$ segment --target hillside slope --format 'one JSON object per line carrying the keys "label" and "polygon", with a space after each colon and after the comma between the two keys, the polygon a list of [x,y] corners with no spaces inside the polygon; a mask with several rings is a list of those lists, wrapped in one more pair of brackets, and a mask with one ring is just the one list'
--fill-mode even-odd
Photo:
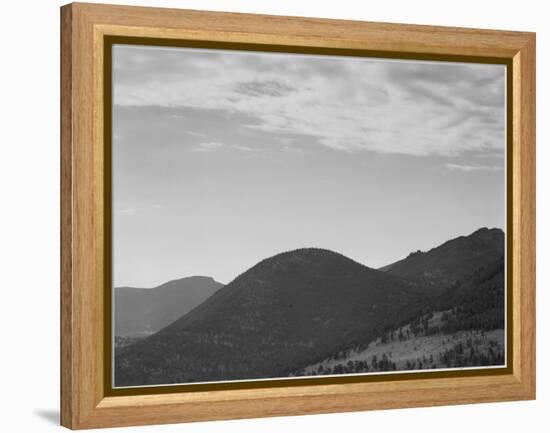
{"label": "hillside slope", "polygon": [[209,277],[196,276],[171,281],[151,289],[147,289],[128,287],[118,287],[114,289],[114,307],[115,313],[114,334],[118,337],[143,337],[153,334],[188,312],[207,299],[223,286]]}
{"label": "hillside slope", "polygon": [[385,329],[377,338],[354,345],[349,346],[295,372],[295,375],[337,374],[358,373],[373,371],[406,370],[477,366],[500,365],[504,364],[505,286],[505,269],[504,258],[500,257],[493,262],[479,269],[463,282],[454,284],[436,299],[431,299],[416,317],[409,321],[391,329]]}
{"label": "hillside slope", "polygon": [[278,377],[286,376],[298,366],[306,365],[347,344],[373,336],[396,321],[402,321],[417,314],[425,300],[416,286],[397,277],[364,266],[344,256],[327,250],[303,249],[280,254],[258,263],[192,311],[159,332],[122,350],[115,360],[116,386]]}
{"label": "hillside slope", "polygon": [[504,232],[499,229],[482,228],[467,236],[461,236],[446,242],[426,252],[419,251],[411,254],[404,259],[381,268],[380,270],[392,275],[416,282],[420,286],[424,287],[427,293],[435,296],[440,295],[451,286],[468,278],[477,270],[494,262],[504,255]]}
{"label": "hillside slope", "polygon": [[442,329],[447,333],[459,330],[476,329],[490,330],[504,327],[505,317],[505,265],[503,256],[482,267],[464,281],[453,285],[440,296],[434,304],[433,310],[448,310],[449,312],[446,322]]}

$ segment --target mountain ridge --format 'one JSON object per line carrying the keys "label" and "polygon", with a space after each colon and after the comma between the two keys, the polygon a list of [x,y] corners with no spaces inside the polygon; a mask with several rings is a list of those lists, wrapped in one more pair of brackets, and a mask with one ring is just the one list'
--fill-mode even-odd
{"label": "mountain ridge", "polygon": [[[321,248],[301,248],[283,252],[261,260],[186,313],[177,318],[154,334],[117,351],[115,358],[115,386],[124,386],[250,379],[288,376],[298,369],[353,346],[358,347],[407,322],[415,321],[438,306],[443,309],[448,302],[465,302],[469,308],[454,310],[446,323],[450,329],[473,326],[498,327],[502,322],[498,309],[501,305],[503,276],[504,233],[498,229],[481,228],[468,235],[451,239],[425,252],[412,253],[406,258],[381,269],[371,268],[337,252]],[[470,307],[476,310],[476,315],[471,321],[467,315]],[[476,287],[483,288],[483,299],[477,299]],[[483,313],[488,307],[491,318],[484,318]]]}
{"label": "mountain ridge", "polygon": [[162,328],[183,315],[207,299],[223,286],[211,277],[201,276],[193,276],[168,281],[153,288],[138,288],[126,286],[113,288],[114,302],[113,307],[115,311],[114,330],[115,335],[121,337],[142,337],[158,331]]}
{"label": "mountain ridge", "polygon": [[296,362],[303,363],[333,350],[344,342],[361,338],[387,325],[388,318],[401,314],[412,314],[413,305],[421,306],[423,298],[416,286],[401,279],[367,267],[338,253],[323,249],[307,248],[282,253],[260,261],[194,309],[157,333],[122,350],[116,358],[117,386],[131,385],[144,378],[149,383],[166,383],[255,378],[288,375]]}
{"label": "mountain ridge", "polygon": [[501,229],[482,227],[468,235],[458,236],[424,252],[419,250],[411,253],[405,258],[380,268],[381,271],[413,281],[423,286],[434,295],[440,295],[449,287],[468,276],[477,269],[492,262],[502,255],[504,250],[504,233]]}

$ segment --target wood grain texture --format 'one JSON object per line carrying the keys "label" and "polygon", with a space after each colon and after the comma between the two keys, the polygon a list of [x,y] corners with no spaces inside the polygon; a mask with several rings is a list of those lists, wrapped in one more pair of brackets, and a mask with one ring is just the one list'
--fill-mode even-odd
{"label": "wood grain texture", "polygon": [[535,257],[536,245],[536,219],[535,186],[536,166],[535,162],[536,152],[535,145],[536,119],[535,108],[536,104],[535,93],[536,78],[535,59],[535,39],[534,35],[514,57],[513,112],[514,123],[513,138],[514,165],[513,170],[514,194],[513,213],[514,235],[514,269],[513,288],[516,301],[514,308],[514,366],[514,373],[519,382],[525,387],[525,391],[535,398],[536,380],[535,321],[536,309],[535,305],[536,295],[536,261]]}
{"label": "wood grain texture", "polygon": [[[258,417],[529,399],[535,398],[535,35],[530,33],[317,19],[86,4],[63,6],[61,13],[61,100],[61,365],[61,423],[73,429]],[[104,35],[152,37],[189,40],[281,45],[304,47],[373,50],[378,52],[492,57],[513,60],[513,250],[513,348],[514,370],[507,375],[271,388],[106,398],[103,386],[103,283],[104,273],[103,252],[104,238],[103,215],[103,39]]]}
{"label": "wood grain texture", "polygon": [[60,404],[61,424],[68,427],[72,427],[72,420],[70,416],[73,412],[74,392],[72,367],[73,363],[72,350],[73,331],[72,326],[72,176],[72,106],[72,14],[70,8],[62,8],[61,13],[61,81],[60,85],[61,97],[61,152],[60,171],[61,186],[61,207],[60,211],[61,219],[60,235],[61,255],[60,259],[61,303],[60,307],[61,315],[61,373],[60,378],[61,400]]}

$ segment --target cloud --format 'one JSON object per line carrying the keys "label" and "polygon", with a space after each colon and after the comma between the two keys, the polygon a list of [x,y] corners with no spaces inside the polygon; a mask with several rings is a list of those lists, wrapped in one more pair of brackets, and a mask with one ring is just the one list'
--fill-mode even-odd
{"label": "cloud", "polygon": [[115,210],[115,215],[118,216],[132,216],[136,215],[137,211],[135,207],[127,207],[129,208],[124,208]]}
{"label": "cloud", "polygon": [[281,97],[293,91],[293,88],[285,84],[275,80],[268,81],[260,81],[240,82],[235,85],[235,91],[247,95],[247,96],[258,97],[264,96]]}
{"label": "cloud", "polygon": [[240,145],[233,145],[232,148],[244,152],[254,152],[258,150],[256,149],[248,146]]}
{"label": "cloud", "polygon": [[201,143],[197,146],[191,149],[192,152],[210,152],[224,146],[223,143],[217,142],[203,142],[205,143]]}
{"label": "cloud", "polygon": [[303,149],[299,147],[286,145],[281,149],[286,152],[293,153],[303,154],[305,153],[304,149]]}
{"label": "cloud", "polygon": [[504,167],[500,166],[475,165],[468,165],[448,163],[444,166],[452,170],[465,171],[463,172],[485,171],[502,171]]}
{"label": "cloud", "polygon": [[[237,131],[247,130],[277,136],[306,137],[324,148],[352,153],[366,151],[381,153],[421,156],[435,155],[451,157],[469,152],[490,153],[502,152],[505,141],[505,111],[504,107],[505,69],[500,65],[385,60],[375,59],[187,49],[157,49],[123,46],[116,46],[114,60],[115,72],[114,104],[131,107],[142,106],[183,107],[204,111],[206,117],[213,109],[251,119],[245,124],[234,125]],[[215,149],[200,145],[196,150],[206,152]]]}
{"label": "cloud", "polygon": [[191,130],[187,130],[187,133],[190,135],[198,137],[203,137],[206,135],[203,133],[198,132]]}

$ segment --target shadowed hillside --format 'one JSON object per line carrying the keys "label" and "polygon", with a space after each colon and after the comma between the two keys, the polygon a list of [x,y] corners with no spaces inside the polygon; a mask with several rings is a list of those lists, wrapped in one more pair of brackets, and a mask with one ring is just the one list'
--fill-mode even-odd
{"label": "shadowed hillside", "polygon": [[356,345],[349,345],[346,349],[335,352],[324,359],[296,370],[293,375],[315,375],[361,373],[376,371],[409,370],[477,366],[502,365],[504,361],[505,316],[504,275],[504,259],[501,257],[495,261],[479,269],[463,282],[454,284],[435,299],[431,299],[415,318],[384,330],[377,338],[364,341]]}
{"label": "shadowed hillside", "polygon": [[404,259],[379,269],[392,275],[416,282],[420,286],[424,287],[427,293],[434,295],[440,295],[448,288],[455,284],[468,278],[478,269],[494,262],[504,255],[504,232],[499,229],[492,229],[482,228],[467,236],[462,236],[448,241],[437,247],[425,252],[419,251],[411,254]]}
{"label": "shadowed hillside", "polygon": [[505,320],[504,271],[505,273],[504,258],[500,257],[493,262],[479,269],[465,281],[452,286],[436,301],[434,309],[449,311],[445,325],[442,330],[448,333],[460,330],[476,329],[491,330],[499,328],[503,329]]}
{"label": "shadowed hillside", "polygon": [[261,262],[237,278],[195,309],[156,334],[121,351],[115,362],[117,386],[275,377],[287,376],[297,366],[319,359],[345,345],[376,335],[391,323],[414,316],[425,302],[417,286],[392,275],[366,267],[337,253],[319,249],[302,249],[277,255]]}
{"label": "shadowed hillside", "polygon": [[371,269],[333,251],[312,248],[289,251],[263,260],[217,291],[202,303],[153,335],[118,349],[115,359],[115,386],[128,386],[271,378],[315,374],[340,374],[395,370],[492,365],[502,365],[504,357],[504,233],[500,230],[483,228],[469,235],[456,238],[426,252],[418,252],[381,270]]}

